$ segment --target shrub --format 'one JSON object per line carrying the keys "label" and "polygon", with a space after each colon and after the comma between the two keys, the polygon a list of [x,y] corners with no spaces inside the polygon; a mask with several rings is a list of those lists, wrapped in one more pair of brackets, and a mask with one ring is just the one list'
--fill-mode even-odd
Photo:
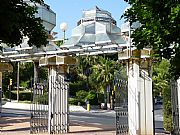
{"label": "shrub", "polygon": [[172,131],[173,128],[172,123],[172,115],[170,114],[168,115],[164,115],[164,120],[163,124],[164,122],[164,127],[166,131]]}
{"label": "shrub", "polygon": [[164,127],[166,130],[167,131],[172,131],[173,128],[172,119],[171,105],[171,101],[165,101],[164,104],[164,120],[163,124],[164,122]]}
{"label": "shrub", "polygon": [[90,104],[93,105],[98,105],[98,100],[97,95],[95,91],[89,91],[89,92],[85,99],[88,99]]}
{"label": "shrub", "polygon": [[[31,92],[29,91],[19,91],[19,100],[23,101],[27,100],[30,101],[32,97],[31,94]],[[16,100],[17,98],[17,91],[13,91],[15,90],[11,91],[11,98],[12,100]],[[9,98],[10,91],[6,91],[4,94],[5,97],[8,98]]]}
{"label": "shrub", "polygon": [[78,105],[78,99],[76,98],[69,98],[69,104],[74,105]]}
{"label": "shrub", "polygon": [[27,88],[29,83],[29,81],[24,81],[20,83],[20,87],[21,86],[25,88]]}
{"label": "shrub", "polygon": [[105,102],[104,101],[104,94],[100,93],[96,94],[98,95],[97,99],[98,97],[98,102],[101,103]]}
{"label": "shrub", "polygon": [[46,94],[40,96],[39,98],[39,96],[34,99],[34,103],[35,102],[39,104],[43,104],[47,105],[48,103],[48,93],[44,93]]}
{"label": "shrub", "polygon": [[83,85],[85,85],[84,82],[80,81],[78,82],[70,83],[69,86],[69,95],[72,96],[76,96],[76,94],[79,90],[83,90],[85,86]]}
{"label": "shrub", "polygon": [[167,131],[172,131],[173,127],[172,120],[172,114],[171,99],[171,90],[172,89],[168,88],[164,90],[163,99],[163,103],[164,101],[163,106],[164,120],[164,127],[166,130]]}
{"label": "shrub", "polygon": [[78,100],[79,101],[83,101],[84,102],[86,97],[87,97],[88,94],[89,93],[83,90],[79,90],[81,91],[76,92],[76,96]]}

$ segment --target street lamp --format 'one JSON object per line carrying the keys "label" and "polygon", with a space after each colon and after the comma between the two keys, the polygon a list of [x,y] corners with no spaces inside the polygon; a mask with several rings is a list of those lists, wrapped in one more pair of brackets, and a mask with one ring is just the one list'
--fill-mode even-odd
{"label": "street lamp", "polygon": [[60,24],[60,29],[63,31],[64,35],[63,39],[65,42],[65,33],[68,27],[67,23],[64,22]]}

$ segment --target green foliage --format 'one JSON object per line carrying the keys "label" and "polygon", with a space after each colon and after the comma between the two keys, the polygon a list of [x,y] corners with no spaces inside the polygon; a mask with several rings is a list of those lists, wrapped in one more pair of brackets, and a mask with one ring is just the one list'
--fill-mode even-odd
{"label": "green foliage", "polygon": [[[32,96],[31,92],[27,91],[20,91],[19,94],[19,100],[24,101],[31,101],[32,97]],[[13,90],[12,92],[11,90],[11,99],[16,100],[17,100],[17,91]],[[10,91],[6,91],[4,94],[5,98],[9,98]]]}
{"label": "green foliage", "polygon": [[[31,63],[29,62],[27,63],[20,63],[20,82],[24,82],[22,81],[28,82],[26,81],[30,82],[34,76],[34,65],[31,61]],[[41,80],[47,80],[48,72],[47,68],[42,67],[40,68],[39,69],[39,73],[38,73],[40,81]],[[15,72],[15,77],[17,73],[17,70],[12,71]]]}
{"label": "green foliage", "polygon": [[[4,93],[8,90],[9,80],[11,77],[12,79],[12,73],[7,72],[3,72],[2,77],[2,89]],[[11,81],[14,83],[14,80]]]}
{"label": "green foliage", "polygon": [[74,105],[78,105],[78,101],[79,102],[77,98],[69,98],[69,104]]}
{"label": "green foliage", "polygon": [[76,96],[79,102],[80,101],[85,101],[86,96],[87,98],[88,92],[84,91],[85,90],[81,90],[77,92],[76,91]]}
{"label": "green foliage", "polygon": [[91,105],[98,105],[98,100],[97,95],[95,91],[89,91],[89,92],[85,99],[87,99]]}
{"label": "green foliage", "polygon": [[77,81],[79,82],[74,82],[69,84],[69,95],[72,96],[76,96],[76,91],[77,93],[80,89],[81,90],[85,88],[85,82],[81,81]]}
{"label": "green foliage", "polygon": [[29,83],[29,81],[24,81],[20,83],[20,87],[21,86],[25,88],[27,88]]}
{"label": "green foliage", "polygon": [[169,96],[170,97],[164,96],[165,101],[164,104],[164,127],[166,130],[167,131],[172,131],[173,130],[172,117],[172,112],[171,103],[171,99],[166,99],[171,97]]}
{"label": "green foliage", "polygon": [[160,62],[158,62],[154,64],[153,69],[153,90],[157,95],[154,96],[159,96],[159,95],[164,93],[164,89],[165,90],[169,87],[170,83],[169,84],[170,80],[170,74],[169,72],[170,64],[169,60],[164,59]]}
{"label": "green foliage", "polygon": [[164,103],[163,104],[163,109],[164,115],[163,113],[164,117],[164,128],[168,131],[172,131],[173,127],[172,120],[172,109],[171,105],[172,107],[171,102],[171,90],[170,85],[164,89],[163,98]]}
{"label": "green foliage", "polygon": [[168,114],[170,115],[164,115],[164,120],[163,124],[164,122],[164,127],[166,131],[172,131],[173,127],[172,120],[172,114]]}
{"label": "green foliage", "polygon": [[126,19],[132,23],[138,21],[141,23],[141,27],[135,30],[132,35],[133,42],[137,47],[141,49],[141,48],[149,46],[153,48],[153,49],[156,55],[157,53],[159,57],[163,57],[171,60],[171,71],[177,79],[180,75],[180,64],[179,62],[180,50],[179,46],[180,40],[179,36],[180,30],[179,20],[180,16],[180,4],[179,0],[166,0],[162,1],[152,0],[124,0],[127,2],[131,5],[131,8],[127,10],[127,12],[122,16]]}
{"label": "green foliage", "polygon": [[[42,46],[47,44],[47,35],[42,24],[41,23],[41,19],[39,18],[35,18],[35,13],[37,13],[37,11],[36,7],[32,6],[31,6],[23,0],[1,0],[1,3],[4,3],[2,4],[0,4],[0,18],[4,18],[0,20],[0,43],[5,43],[9,46],[13,47],[19,45],[21,42],[22,44],[23,38],[24,36],[29,38],[28,43],[30,46],[34,45],[38,47]],[[42,0],[29,0],[32,2],[36,2],[40,3],[44,1]]]}
{"label": "green foliage", "polygon": [[35,103],[48,105],[48,93],[46,93],[42,95],[35,98],[34,101]]}
{"label": "green foliage", "polygon": [[170,81],[170,75],[169,71],[170,67],[170,63],[169,60],[163,59],[163,60],[154,64],[153,71],[153,90],[156,94],[155,96],[163,95],[163,105],[164,127],[167,131],[171,131],[172,129],[172,113],[171,102],[171,98]]}
{"label": "green foliage", "polygon": [[90,104],[93,105],[97,105],[98,104],[98,100],[97,95],[95,91],[89,91],[89,92],[82,90],[78,91],[76,94],[76,98],[71,98],[69,102],[71,103],[69,104],[73,104],[78,105],[76,103],[80,102],[82,106],[83,105],[84,105],[87,99],[87,102],[88,100]]}

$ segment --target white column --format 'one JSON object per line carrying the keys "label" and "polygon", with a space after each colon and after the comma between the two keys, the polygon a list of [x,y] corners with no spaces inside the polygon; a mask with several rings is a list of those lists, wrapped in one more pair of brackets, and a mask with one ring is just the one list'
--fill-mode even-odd
{"label": "white column", "polygon": [[0,72],[0,116],[1,118],[2,105],[2,72]]}
{"label": "white column", "polygon": [[[180,77],[177,81],[177,99],[178,97],[177,102],[178,100],[177,104],[178,108],[178,112],[180,112]],[[179,116],[179,126],[180,124],[180,114]],[[175,89],[174,88],[174,90],[175,90]],[[175,109],[176,109],[176,108],[175,107]]]}
{"label": "white column", "polygon": [[53,85],[56,83],[54,82],[56,75],[56,66],[50,66],[49,69],[48,75],[49,73],[48,77],[49,75],[49,105],[48,103],[49,107],[48,115],[49,113],[48,120],[48,132],[51,133],[51,126],[53,122],[51,118],[52,118],[53,112]]}
{"label": "white column", "polygon": [[132,63],[132,60],[129,64],[128,71],[128,116],[129,130],[129,134],[132,135],[137,135],[137,131],[139,130],[139,98],[138,93],[139,95],[138,84],[139,68],[139,67],[136,63]]}
{"label": "white column", "polygon": [[[128,116],[129,128],[129,134],[132,135],[153,135],[153,105],[152,88],[151,69],[147,67],[151,67],[151,65],[149,66],[146,66],[146,68],[141,69],[139,65],[139,61],[135,60],[133,60],[129,63],[128,82],[128,110],[129,118]],[[146,64],[148,64],[149,65],[150,61],[146,61],[145,65]],[[143,67],[145,67],[144,64]]]}

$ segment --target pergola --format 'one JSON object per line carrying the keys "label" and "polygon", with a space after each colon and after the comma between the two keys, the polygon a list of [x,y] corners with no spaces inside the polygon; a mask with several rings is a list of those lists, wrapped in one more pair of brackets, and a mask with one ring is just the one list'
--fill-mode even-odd
{"label": "pergola", "polygon": [[127,48],[129,46],[128,42],[124,40],[121,34],[122,34],[120,28],[116,26],[116,21],[112,18],[110,13],[97,7],[94,8],[83,12],[83,13],[82,17],[78,23],[77,22],[78,26],[74,28],[72,32],[72,36],[62,45],[61,46],[57,46],[53,41],[49,40],[49,44],[40,48],[37,48],[34,46],[31,47],[27,44],[28,38],[24,38],[24,42],[20,45],[13,48],[11,48],[5,45],[6,44],[2,44],[0,45],[4,48],[3,49],[0,53],[0,58],[3,59],[8,59],[11,61],[31,61],[40,59],[42,57],[47,57],[51,55],[63,56],[64,55],[95,55],[107,53],[117,53],[122,50]]}

